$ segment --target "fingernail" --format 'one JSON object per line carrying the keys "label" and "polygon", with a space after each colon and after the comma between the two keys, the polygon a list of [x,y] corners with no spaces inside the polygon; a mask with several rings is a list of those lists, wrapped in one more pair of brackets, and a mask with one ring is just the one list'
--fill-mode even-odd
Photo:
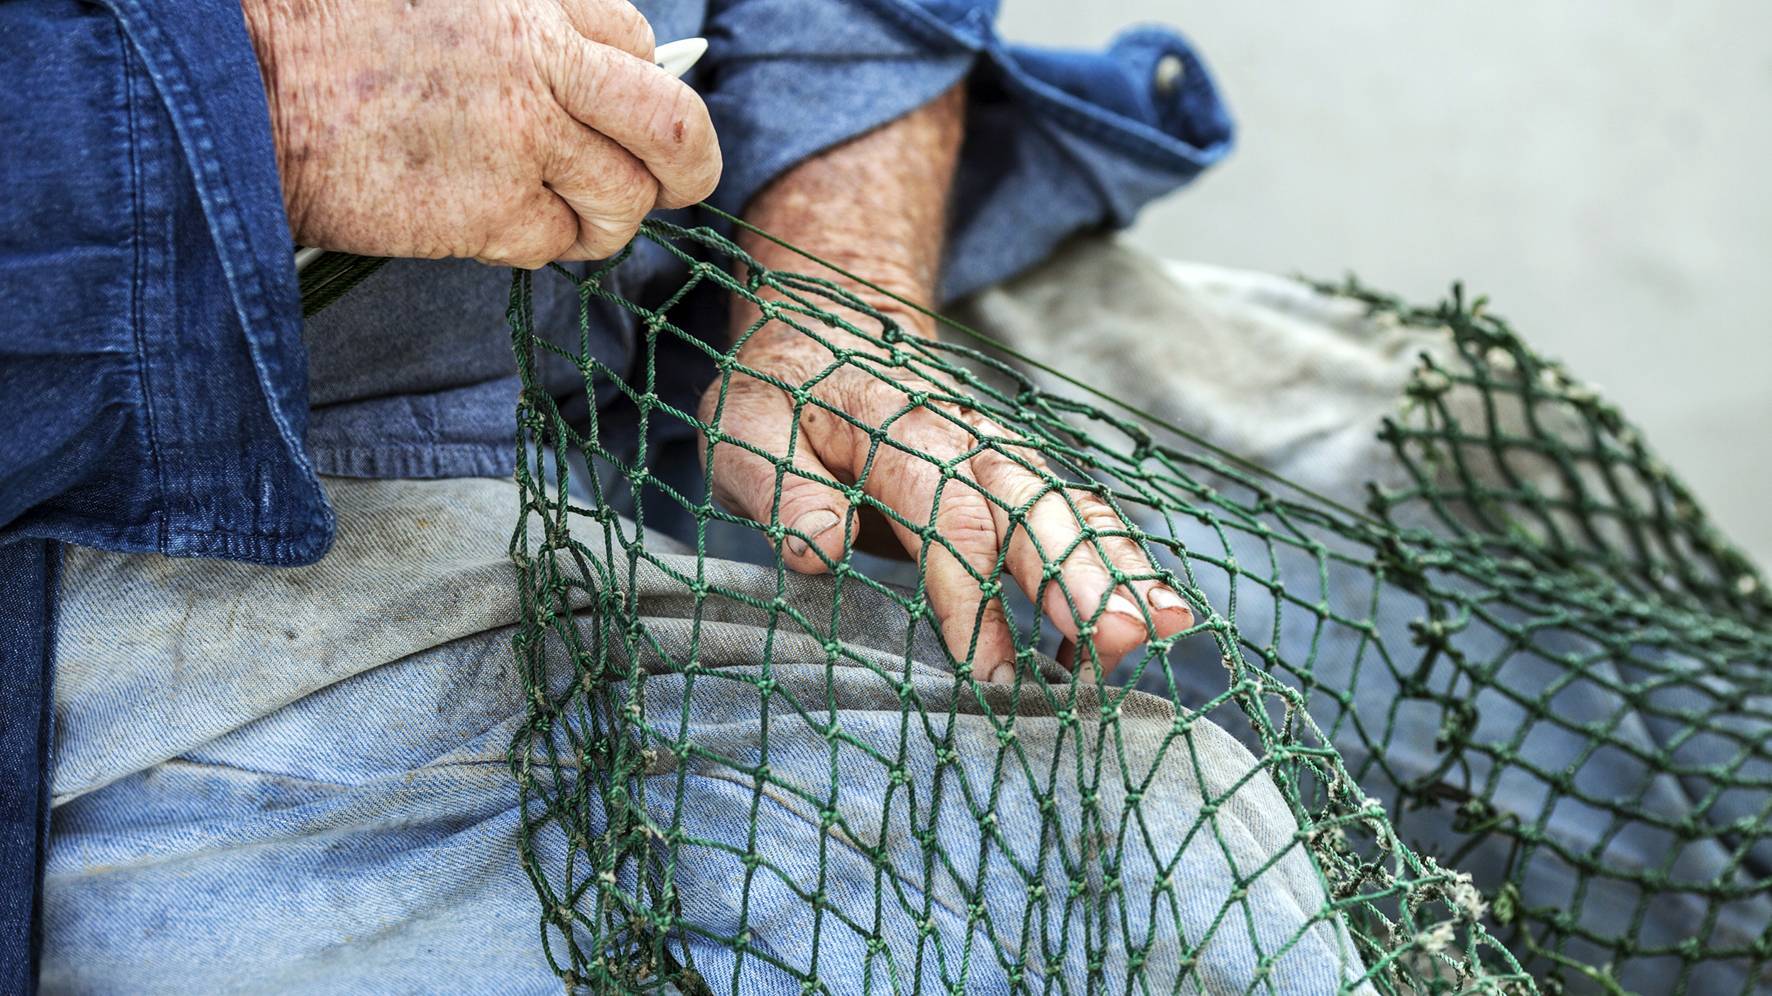
{"label": "fingernail", "polygon": [[1187,609],[1187,604],[1177,593],[1166,587],[1158,585],[1150,589],[1147,600],[1153,608],[1160,610],[1181,609]]}
{"label": "fingernail", "polygon": [[1093,662],[1084,660],[1074,673],[1074,679],[1076,683],[1094,685],[1098,683]]}
{"label": "fingernail", "polygon": [[1012,684],[1015,679],[1015,668],[1013,662],[1004,662],[996,665],[991,672],[989,680],[995,683]]}
{"label": "fingernail", "polygon": [[[827,509],[820,509],[809,512],[802,516],[792,525],[792,529],[815,541],[823,534],[838,524],[839,518],[835,513]],[[795,556],[804,556],[810,548],[809,540],[790,533],[787,539],[787,547]]]}
{"label": "fingernail", "polygon": [[1129,599],[1115,592],[1107,599],[1106,612],[1123,616],[1143,627],[1144,619],[1135,605]]}

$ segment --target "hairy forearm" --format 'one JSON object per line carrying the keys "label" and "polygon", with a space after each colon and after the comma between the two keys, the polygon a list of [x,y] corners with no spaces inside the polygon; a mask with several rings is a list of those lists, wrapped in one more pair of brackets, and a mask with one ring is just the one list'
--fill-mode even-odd
{"label": "hairy forearm", "polygon": [[[744,213],[748,222],[920,305],[933,307],[942,254],[948,201],[964,128],[964,84],[959,84],[922,108],[810,159],[781,176],[754,197]],[[748,232],[740,234],[740,245],[766,267],[816,273],[818,268],[805,258]],[[893,307],[876,292],[856,287],[857,294],[875,305]]]}

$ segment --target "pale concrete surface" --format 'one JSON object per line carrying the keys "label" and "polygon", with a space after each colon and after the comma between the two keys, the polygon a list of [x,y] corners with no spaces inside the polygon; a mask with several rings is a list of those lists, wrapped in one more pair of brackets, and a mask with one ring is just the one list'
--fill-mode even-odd
{"label": "pale concrete surface", "polygon": [[1531,339],[1614,398],[1687,478],[1724,528],[1765,565],[1772,565],[1772,385],[1772,303],[1767,296],[1772,259],[1772,5],[1754,0],[1546,5],[1525,0],[1423,4],[1401,0],[1231,2],[1004,0],[1004,32],[1015,39],[1054,44],[1098,43],[1129,22],[1162,21],[1186,31],[1210,62],[1241,124],[1240,150],[1212,176],[1150,211],[1133,235],[1146,248],[1183,259],[1334,278],[1351,269],[1374,285],[1429,301],[1457,277],[1484,294]]}

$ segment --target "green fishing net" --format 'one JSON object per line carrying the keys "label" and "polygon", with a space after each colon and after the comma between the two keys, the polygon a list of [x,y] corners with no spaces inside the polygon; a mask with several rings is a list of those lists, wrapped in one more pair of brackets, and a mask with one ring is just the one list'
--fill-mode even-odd
{"label": "green fishing net", "polygon": [[[522,624],[514,642],[529,715],[509,754],[522,799],[522,860],[541,900],[540,944],[568,987],[594,992],[1754,992],[1772,963],[1771,602],[1758,575],[1612,407],[1463,296],[1418,309],[1350,285],[1320,288],[1362,302],[1376,319],[1435,342],[1383,432],[1408,485],[1374,488],[1363,510],[1285,483],[1177,427],[1121,410],[961,331],[924,341],[826,278],[762,269],[722,235],[650,221],[629,251],[578,279],[559,269],[515,276],[509,317],[524,390],[517,416],[522,511],[511,549],[521,577]],[[789,452],[767,452],[722,432],[723,404],[701,409],[669,400],[679,356],[698,356],[724,397],[747,378],[778,388],[797,415],[847,420],[879,450],[904,449],[891,423],[862,424],[818,389],[848,367],[902,390],[903,410],[947,412],[974,442],[1040,475],[1040,493],[988,497],[1015,530],[1040,496],[1101,495],[1122,521],[1078,523],[1076,545],[1132,539],[1193,607],[1193,626],[1130,655],[1103,681],[1086,633],[1103,608],[1065,596],[1082,627],[1076,679],[1049,659],[1058,638],[999,564],[975,577],[1013,623],[1019,663],[1013,684],[974,681],[969,660],[940,643],[919,572],[851,551],[816,578],[788,571],[775,555],[794,534],[779,519],[755,524],[715,503],[705,480],[741,449],[771,462],[780,483],[805,472]],[[766,326],[822,342],[829,366],[794,384],[740,363],[738,347]],[[738,346],[696,337],[695,301],[749,302],[760,316]],[[682,286],[636,304],[622,277],[636,252],[673,256]],[[635,362],[617,370],[594,352],[589,329],[613,309],[636,318]],[[562,282],[580,298],[580,328],[537,328],[535,282]],[[866,477],[831,481],[860,513],[890,517],[934,546],[946,538],[873,498]],[[695,439],[699,466],[662,465],[653,439]],[[968,487],[965,462],[927,456],[943,489]],[[616,433],[611,401],[633,415]]]}

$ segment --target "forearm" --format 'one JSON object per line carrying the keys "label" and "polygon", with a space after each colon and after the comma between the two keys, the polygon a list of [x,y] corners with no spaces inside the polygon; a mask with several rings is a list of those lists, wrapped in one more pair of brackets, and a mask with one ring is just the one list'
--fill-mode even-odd
{"label": "forearm", "polygon": [[[965,100],[963,83],[915,111],[800,164],[768,185],[751,200],[744,217],[752,224],[918,304],[933,307],[941,263],[948,201],[964,129]],[[765,267],[816,273],[818,268],[806,258],[749,232],[741,232],[738,243]],[[861,298],[890,310],[895,306],[870,289],[854,288]]]}

